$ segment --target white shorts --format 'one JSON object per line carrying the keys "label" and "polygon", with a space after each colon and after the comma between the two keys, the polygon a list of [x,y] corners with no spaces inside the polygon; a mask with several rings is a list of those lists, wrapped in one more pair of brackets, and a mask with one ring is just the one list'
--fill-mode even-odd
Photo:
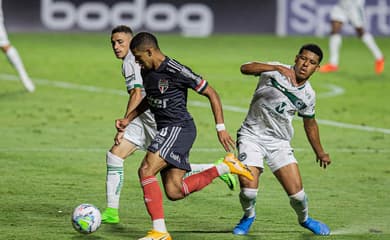
{"label": "white shorts", "polygon": [[124,139],[125,139],[137,146],[137,148],[142,150],[146,150],[157,133],[157,129],[155,121],[152,113],[148,110],[136,118],[127,126],[125,130]]}
{"label": "white shorts", "polygon": [[364,27],[365,19],[364,9],[364,5],[355,4],[355,5],[345,8],[339,5],[336,5],[332,10],[330,16],[331,20],[341,22],[343,23],[348,22],[354,27],[356,28],[360,28]]}
{"label": "white shorts", "polygon": [[8,36],[3,23],[3,21],[0,17],[0,47],[5,46],[10,44],[8,38]]}
{"label": "white shorts", "polygon": [[298,163],[294,156],[293,151],[288,141],[278,139],[269,137],[259,137],[255,139],[245,136],[240,136],[238,139],[238,150],[239,154],[238,159],[248,166],[252,166],[257,167],[264,169],[264,159],[273,173],[284,166],[294,163]]}

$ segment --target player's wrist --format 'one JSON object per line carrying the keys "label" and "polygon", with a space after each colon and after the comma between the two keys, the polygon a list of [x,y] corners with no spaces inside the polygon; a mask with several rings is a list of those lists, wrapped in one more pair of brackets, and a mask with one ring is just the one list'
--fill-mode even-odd
{"label": "player's wrist", "polygon": [[227,129],[226,128],[224,124],[225,123],[218,123],[217,125],[216,123],[216,128],[217,132],[223,131]]}

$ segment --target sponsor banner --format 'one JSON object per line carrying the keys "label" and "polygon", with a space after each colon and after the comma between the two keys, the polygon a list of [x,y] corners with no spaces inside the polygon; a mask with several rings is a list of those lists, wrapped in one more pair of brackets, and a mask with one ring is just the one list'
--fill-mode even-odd
{"label": "sponsor banner", "polygon": [[274,0],[257,1],[253,0],[219,0],[215,1],[205,0],[87,0],[20,0],[16,1],[4,0],[3,5],[6,25],[9,30],[18,31],[108,31],[113,27],[120,24],[130,25],[135,31],[145,30],[155,32],[178,32],[185,36],[207,36],[213,33],[273,33],[275,29],[275,17],[276,5]]}
{"label": "sponsor banner", "polygon": [[[63,0],[2,0],[6,28],[10,31],[91,31],[106,32],[116,25],[121,24],[129,25],[136,31],[149,31],[159,33],[179,33],[185,36],[192,36],[201,37],[221,33],[277,34],[281,36],[290,35],[309,35],[324,36],[330,32],[330,11],[337,0],[212,0]],[[366,0],[366,14],[367,24],[366,29],[370,31],[375,35],[390,35],[390,0]],[[354,34],[354,30],[350,25],[346,24],[343,29],[345,34]]]}
{"label": "sponsor banner", "polygon": [[[337,0],[277,0],[277,20],[276,33],[281,36],[290,35],[310,35],[323,36],[329,34],[331,29],[330,20],[330,13]],[[366,24],[365,28],[374,35],[390,35],[390,0],[366,0],[365,7]],[[355,34],[354,28],[348,24],[343,25],[343,32],[346,34]]]}

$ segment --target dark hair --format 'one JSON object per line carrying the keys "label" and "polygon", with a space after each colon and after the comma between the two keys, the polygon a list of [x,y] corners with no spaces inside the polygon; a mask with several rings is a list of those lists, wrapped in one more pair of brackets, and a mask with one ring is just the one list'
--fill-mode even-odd
{"label": "dark hair", "polygon": [[304,45],[300,48],[299,53],[300,54],[305,50],[307,50],[316,54],[319,58],[319,64],[322,61],[323,57],[323,53],[321,49],[318,45],[314,44],[308,44]]}
{"label": "dark hair", "polygon": [[141,32],[137,34],[136,34],[132,40],[130,45],[130,49],[151,47],[158,49],[159,49],[157,38],[152,34],[147,32]]}
{"label": "dark hair", "polygon": [[123,25],[120,25],[116,26],[116,27],[112,29],[111,34],[112,35],[116,33],[123,33],[121,32],[126,33],[132,35],[133,35],[133,32],[131,28],[127,26]]}

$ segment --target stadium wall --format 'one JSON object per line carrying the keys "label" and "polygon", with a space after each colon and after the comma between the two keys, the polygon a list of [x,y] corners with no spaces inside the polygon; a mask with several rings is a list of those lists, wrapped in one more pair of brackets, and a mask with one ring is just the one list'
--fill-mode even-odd
{"label": "stadium wall", "polygon": [[[89,0],[3,0],[3,7],[6,26],[9,31],[26,31],[30,32],[43,31],[107,31],[117,24],[128,24],[136,31],[144,30],[158,32],[180,33],[186,36],[196,36],[201,37],[216,33],[231,33],[276,34],[281,36],[292,35],[313,35],[322,36],[327,34],[330,30],[329,15],[332,6],[337,0],[223,0]],[[375,35],[390,35],[390,0],[366,0],[367,28]],[[353,27],[348,26],[343,30],[348,34],[353,34]]]}

